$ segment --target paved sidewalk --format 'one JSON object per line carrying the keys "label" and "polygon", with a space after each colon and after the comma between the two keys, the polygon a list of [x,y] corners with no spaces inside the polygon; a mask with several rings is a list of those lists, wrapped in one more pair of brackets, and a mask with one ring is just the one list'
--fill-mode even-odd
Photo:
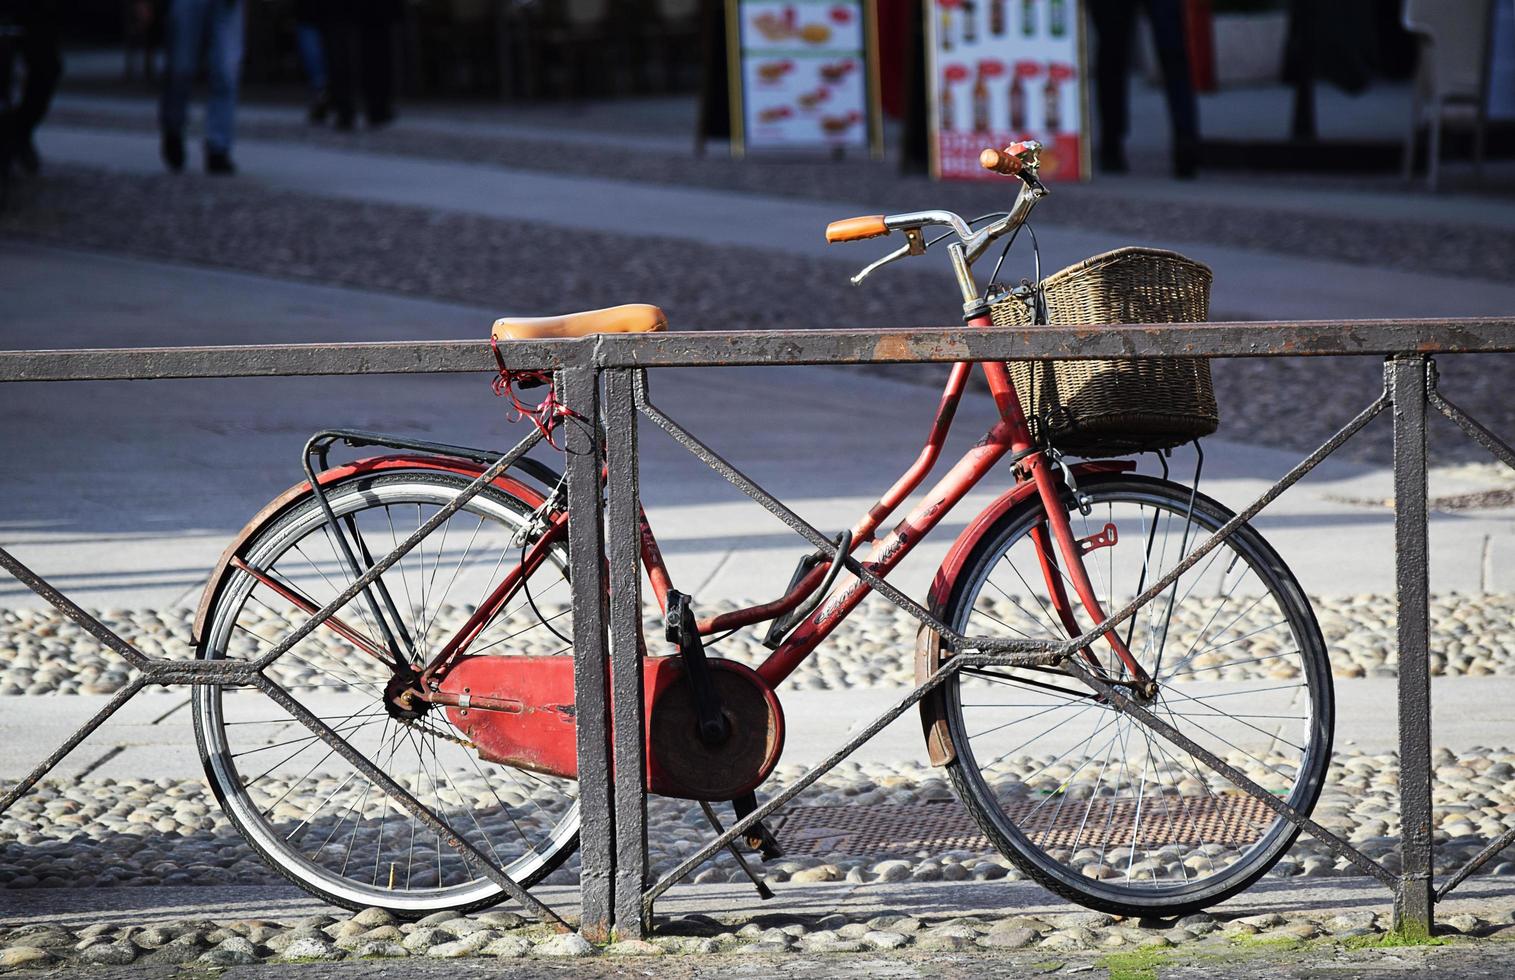
{"label": "paved sidewalk", "polygon": [[[353,425],[477,445],[505,444],[512,436],[482,376],[0,386],[0,454],[6,461],[0,540],[85,606],[157,609],[192,602],[223,543],[262,502],[296,479],[300,444],[319,425]],[[876,250],[825,248],[819,234],[826,220],[887,205],[838,195],[835,201],[378,153],[269,138],[242,142],[238,183],[211,186],[193,174],[160,185],[190,197],[228,187],[307,194],[312,202],[416,208],[573,235],[609,234],[630,245],[608,257],[560,249],[556,262],[590,270],[614,261],[615,282],[656,294],[659,279],[682,271],[646,242],[651,235],[697,255],[700,248],[741,246],[756,256],[795,256],[841,278]],[[0,241],[0,271],[24,288],[6,291],[0,329],[7,347],[481,337],[500,308],[459,303],[134,257]],[[850,523],[916,454],[936,398],[929,389],[856,371],[813,368],[656,372],[654,398],[823,530]],[[1506,314],[1515,309],[1515,284],[1199,243],[1159,234],[1152,241],[1201,257],[1217,269],[1216,317],[1335,317]],[[802,542],[647,426],[643,429],[643,493],[679,584],[702,597],[755,598],[779,594]],[[1335,458],[1268,509],[1258,523],[1312,593],[1340,597],[1393,591],[1391,481],[1386,468]],[[1286,222],[1292,213],[1373,219],[1388,208],[1416,223],[1456,222],[1495,230],[1515,225],[1515,204],[1467,197],[1437,199],[1323,185],[1301,194],[1277,183],[1209,181],[1183,186],[1135,178],[1068,190],[1068,195],[1270,209]],[[82,926],[110,918],[290,917],[328,911],[292,889],[0,889],[0,924],[41,921]],[[936,916],[1071,911],[1033,884],[784,885],[773,911],[862,917],[893,907]],[[183,691],[138,700],[59,772],[71,779],[199,778]],[[1515,509],[1505,505],[1432,515],[1432,583],[1437,592],[1515,593]],[[1515,742],[1508,711],[1515,679],[1502,676],[1437,679],[1436,744],[1460,753]],[[786,764],[811,764],[894,697],[893,690],[869,688],[785,693],[791,732]],[[47,161],[145,178],[161,172],[151,132],[50,124],[40,136]],[[1229,914],[1386,910],[1388,896],[1363,881],[1269,880],[1223,908]],[[1382,677],[1338,681],[1338,751],[1388,755],[1395,747],[1392,681]],[[1230,506],[1243,507],[1301,454],[1239,441],[1208,440],[1205,488]],[[0,698],[0,741],[44,751],[101,698]],[[955,532],[1004,482],[972,495],[900,572],[899,585],[920,595]],[[678,887],[663,912],[759,912],[751,890],[729,884]],[[1055,199],[1040,230],[1048,268],[1109,247],[1118,236],[1057,226]],[[1474,881],[1442,911],[1497,922],[1515,910],[1515,886],[1493,877]],[[920,734],[913,710],[859,754],[864,764],[920,760]],[[1511,486],[1509,477],[1475,467],[1437,473],[1432,493],[1450,495]],[[979,396],[964,402],[949,459],[988,426],[990,406]],[[487,121],[466,124],[492,138],[543,136],[545,128]],[[672,139],[619,134],[611,142],[649,152],[676,152]],[[419,116],[400,125],[440,136],[459,125],[453,118]],[[0,583],[0,608],[38,602],[9,580]],[[489,256],[507,277],[512,250],[536,243],[524,234]],[[13,778],[35,760],[19,750],[0,763],[0,779]],[[577,892],[548,886],[543,895],[572,907]],[[859,425],[865,425],[870,453],[857,452]],[[253,108],[246,118],[270,121],[277,113]],[[729,959],[726,972],[763,962]],[[277,248],[277,234],[248,246]],[[600,143],[582,130],[568,139]],[[1310,399],[1308,384],[1288,396]]]}
{"label": "paved sidewalk", "polygon": [[[192,602],[223,544],[262,504],[296,480],[303,438],[322,425],[379,429],[471,445],[499,445],[515,438],[482,376],[401,377],[28,385],[0,386],[0,409],[19,422],[0,435],[10,468],[7,512],[0,522],[7,543],[84,605],[157,608]],[[112,346],[128,330],[137,344],[182,344],[483,336],[493,311],[65,250],[0,245],[0,261],[24,274],[28,286],[10,309],[18,324],[4,339],[16,346]],[[820,528],[851,524],[915,457],[936,401],[930,389],[849,369],[785,369],[778,390],[770,368],[655,372],[655,400]],[[659,433],[649,429],[643,439],[642,491],[676,576],[695,595],[748,599],[779,594],[803,545],[797,537]],[[1312,594],[1388,592],[1392,585],[1392,512],[1342,501],[1383,499],[1393,492],[1386,470],[1330,459],[1302,484],[1275,503],[1257,521]],[[1515,531],[1505,510],[1434,515],[1432,577],[1437,591],[1477,592],[1515,589],[1504,561],[1489,575],[1480,557],[1492,548],[1515,555]],[[1297,453],[1208,439],[1205,488],[1238,510],[1299,459]],[[958,529],[1007,484],[999,480],[973,492],[898,572],[903,588],[920,595]],[[989,427],[993,410],[986,397],[966,398],[943,458],[954,459]],[[859,454],[851,418],[867,405],[870,452]],[[1463,492],[1488,482],[1476,474],[1471,482],[1451,476],[1438,481],[1437,493]],[[3,582],[0,597],[6,603],[36,603],[15,582]],[[75,285],[83,279],[98,287],[82,295]],[[216,296],[215,318],[199,304]],[[1333,547],[1319,547],[1328,529]]]}
{"label": "paved sidewalk", "polygon": [[[671,917],[695,914],[742,916],[762,914],[817,916],[838,913],[860,919],[897,909],[925,917],[1032,915],[1053,916],[1081,911],[1032,882],[904,882],[871,885],[782,883],[774,885],[776,899],[764,904],[748,884],[676,884],[657,904],[658,915]],[[132,921],[147,923],[189,919],[292,918],[332,911],[293,886],[233,887],[78,889],[45,889],[28,891],[24,901],[15,901],[17,893],[0,890],[0,928],[42,921],[76,928],[129,912]],[[1389,894],[1380,884],[1365,878],[1262,882],[1213,910],[1228,917],[1307,911],[1321,918],[1353,910],[1385,911]],[[1461,886],[1440,909],[1446,918],[1469,911],[1490,922],[1515,912],[1515,881],[1475,877]],[[544,886],[534,891],[546,904],[571,917],[578,914],[578,888],[570,886]]]}
{"label": "paved sidewalk", "polygon": [[[932,205],[930,200],[893,202],[865,201],[827,203],[707,189],[681,189],[604,177],[563,176],[484,165],[341,151],[311,145],[245,140],[239,143],[240,181],[337,198],[413,205],[533,222],[588,232],[609,232],[743,246],[831,260],[856,268],[873,259],[882,249],[826,247],[821,232],[828,221],[854,213]],[[1207,262],[1216,272],[1212,309],[1217,317],[1237,319],[1492,315],[1515,308],[1515,285],[1473,281],[1179,240],[1157,232],[1144,244],[1172,248]],[[53,126],[39,134],[39,144],[48,159],[138,174],[161,173],[155,135]],[[1111,234],[1059,227],[1054,196],[1037,225],[1045,267],[1049,271],[1112,247],[1119,239]],[[1354,208],[1375,212],[1390,207],[1390,202],[1344,198]],[[1226,196],[1253,195],[1276,204],[1282,193],[1240,188]],[[946,270],[944,257],[928,255],[910,268]],[[1478,209],[1490,215],[1508,214],[1514,209],[1480,202]],[[564,255],[563,261],[593,264],[597,257]]]}

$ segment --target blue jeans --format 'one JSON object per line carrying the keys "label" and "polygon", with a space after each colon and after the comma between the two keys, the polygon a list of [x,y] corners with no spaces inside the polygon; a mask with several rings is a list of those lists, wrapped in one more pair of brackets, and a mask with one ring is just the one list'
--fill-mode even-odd
{"label": "blue jeans", "polygon": [[325,93],[328,85],[323,35],[320,26],[313,23],[301,22],[296,24],[296,41],[299,54],[313,98],[319,97]]}
{"label": "blue jeans", "polygon": [[182,134],[185,126],[189,96],[203,54],[209,78],[204,144],[209,151],[229,152],[233,144],[235,107],[243,47],[243,0],[170,0],[165,21],[165,49],[167,62],[164,88],[160,109],[160,125],[166,134]]}

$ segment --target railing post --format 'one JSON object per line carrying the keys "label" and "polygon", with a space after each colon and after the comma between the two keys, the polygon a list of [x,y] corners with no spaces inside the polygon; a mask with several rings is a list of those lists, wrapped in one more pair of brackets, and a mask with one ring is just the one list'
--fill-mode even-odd
{"label": "railing post", "polygon": [[581,933],[592,941],[607,941],[611,933],[614,820],[610,790],[611,766],[608,705],[603,515],[598,425],[599,413],[598,369],[585,363],[561,370],[561,398],[574,417],[564,422],[569,512],[569,541],[572,593],[575,697],[581,829]]}
{"label": "railing post", "polygon": [[1429,361],[1425,356],[1393,356],[1385,364],[1393,402],[1395,513],[1395,544],[1398,650],[1398,719],[1400,750],[1400,797],[1402,840],[1402,869],[1394,905],[1394,929],[1416,939],[1430,936],[1433,921],[1432,788],[1430,713],[1426,428]]}
{"label": "railing post", "polygon": [[634,399],[634,368],[606,371],[607,538],[610,593],[609,627],[614,757],[616,761],[614,788],[615,833],[614,930],[617,939],[637,939],[643,936],[642,893],[647,875],[646,796],[644,778],[643,698],[639,483],[637,429],[638,414]]}

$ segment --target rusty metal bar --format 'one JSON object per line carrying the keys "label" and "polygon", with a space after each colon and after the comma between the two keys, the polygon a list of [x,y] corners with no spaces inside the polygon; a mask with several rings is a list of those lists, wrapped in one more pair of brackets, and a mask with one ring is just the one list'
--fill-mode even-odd
{"label": "rusty metal bar", "polygon": [[[1260,512],[1281,494],[1300,480],[1382,412],[1389,403],[1389,394],[1386,388],[1375,401],[1365,408],[1312,453],[1282,476],[1250,505],[1235,515],[1201,543],[1170,571],[1123,607],[1081,635],[1062,642],[1055,647],[1059,661],[1088,646],[1131,617]],[[988,651],[974,649],[970,637],[966,664],[976,666],[1013,666],[1026,661]]]}
{"label": "rusty metal bar", "polygon": [[615,835],[614,930],[618,939],[640,939],[649,923],[643,921],[641,895],[648,874],[646,789],[644,781],[646,747],[643,732],[643,642],[641,608],[639,470],[637,432],[638,413],[634,393],[634,369],[606,370],[604,421],[606,433],[607,490],[607,561],[609,572],[609,629],[614,758],[615,762],[613,805]]}
{"label": "rusty metal bar", "polygon": [[71,620],[107,647],[121,656],[134,667],[145,670],[151,659],[49,584],[4,548],[0,548],[0,566],[50,604],[57,608]]}
{"label": "rusty metal bar", "polygon": [[[570,522],[583,835],[584,934],[608,939],[613,923],[626,936],[639,934],[657,894],[811,784],[972,658],[1013,659],[992,647],[953,659],[799,782],[731,827],[643,894],[646,826],[642,758],[639,691],[613,741],[623,774],[613,787],[607,665],[615,675],[617,705],[639,684],[640,630],[636,536],[637,486],[633,370],[653,366],[898,363],[1014,359],[1394,355],[1385,367],[1388,392],[1202,546],[1211,549],[1391,403],[1395,410],[1396,549],[1400,647],[1401,809],[1405,830],[1403,875],[1397,876],[1258,787],[1230,775],[1217,757],[1206,763],[1394,890],[1396,928],[1428,935],[1433,908],[1430,797],[1425,418],[1428,402],[1501,460],[1515,466],[1515,451],[1437,393],[1429,353],[1515,352],[1515,317],[1052,327],[1023,330],[950,327],[913,330],[744,331],[616,336],[500,345],[512,368],[557,371],[564,401],[579,414],[568,423]],[[472,372],[493,369],[489,347],[472,341],[0,352],[0,381],[105,380]],[[153,660],[128,644],[0,548],[0,564],[143,673],[0,803],[0,812],[146,684],[256,684],[277,701],[283,689],[251,671],[278,657],[278,650],[253,665]],[[340,597],[306,622],[286,644],[297,642],[425,536],[433,523],[374,565]],[[607,373],[607,447],[613,460],[609,492],[613,531],[606,537],[597,430],[599,373]],[[691,435],[689,449],[783,519],[788,509],[732,468]],[[1205,751],[1113,688],[1104,694],[1147,727],[1191,751]],[[1447,880],[1437,894],[1445,894],[1515,839],[1511,830]],[[477,853],[488,875],[544,918],[557,918]],[[524,451],[519,445],[462,492],[459,508]],[[1142,597],[1090,631],[1096,634],[1135,612]],[[914,603],[880,582],[880,592],[917,614]],[[789,524],[819,547],[818,531],[796,518]],[[417,818],[445,823],[415,802]],[[328,731],[345,755],[357,751]],[[847,568],[867,579],[867,571],[851,559]],[[1059,654],[1084,639],[1049,647]],[[604,558],[610,546],[609,590]]]}
{"label": "rusty metal bar", "polygon": [[[1040,326],[1034,329],[966,328],[696,331],[500,343],[506,362],[517,370],[550,370],[589,363],[601,368],[743,365],[947,362],[959,360],[1144,358],[1180,356],[1243,357],[1515,352],[1515,318],[1390,319],[1141,325]],[[0,351],[0,381],[125,380],[469,372],[493,370],[493,356],[488,346],[472,339],[451,341]]]}
{"label": "rusty metal bar", "polygon": [[532,896],[512,878],[483,855],[478,849],[355,748],[343,737],[292,697],[281,685],[265,675],[260,675],[258,686],[267,696],[376,784],[391,800],[456,850],[470,868],[485,875],[541,921],[554,923],[561,929],[567,929],[567,924],[547,906]]}
{"label": "rusty metal bar", "polygon": [[[474,373],[494,370],[494,357],[488,345],[472,339],[447,341],[261,345],[13,351],[0,351],[0,381],[152,380],[202,378],[320,376],[423,373]],[[547,340],[509,346],[512,368],[549,370],[564,358],[572,359],[577,341]]]}
{"label": "rusty metal bar", "polygon": [[612,768],[609,707],[604,519],[601,485],[601,442],[597,421],[599,417],[599,372],[592,367],[580,366],[559,371],[557,384],[564,404],[573,414],[566,419],[565,460],[570,518],[568,531],[572,597],[577,753],[581,826],[580,845],[581,930],[585,937],[600,942],[610,940],[614,917],[613,901],[615,824],[611,790]]}
{"label": "rusty metal bar", "polygon": [[[1453,422],[1500,461],[1515,468],[1515,450],[1496,436],[1486,427],[1446,398],[1439,389],[1437,371],[1433,360],[1429,365],[1427,392],[1430,404]],[[1470,876],[1515,842],[1515,829],[1511,829],[1492,841],[1437,888],[1435,898],[1438,902]]]}
{"label": "rusty metal bar", "polygon": [[1235,323],[1045,326],[1029,329],[961,327],[919,329],[755,330],[595,336],[593,360],[599,367],[672,367],[676,366],[951,362],[961,360],[1089,359],[1191,356],[1213,357],[1379,355],[1404,352],[1445,353],[1507,352],[1515,348],[1515,318],[1464,318],[1460,319],[1392,319],[1332,321],[1264,321]]}
{"label": "rusty metal bar", "polygon": [[1437,888],[1434,897],[1438,903],[1468,877],[1486,864],[1515,841],[1515,828],[1507,831],[1491,842],[1476,855],[1467,862]]}
{"label": "rusty metal bar", "polygon": [[60,746],[6,793],[0,800],[0,814],[5,813],[18,800],[101,725],[105,721],[142,690],[145,685],[144,679],[139,676],[118,691],[114,697],[83,725],[67,738]]}
{"label": "rusty metal bar", "polygon": [[708,860],[758,823],[793,799],[912,707],[959,669],[960,664],[953,658],[944,663],[930,676],[796,781],[748,815],[738,820],[647,888],[642,898],[644,919],[650,919],[656,899],[694,869]]}
{"label": "rusty metal bar", "polygon": [[[638,409],[673,438],[682,447],[813,545],[825,551],[833,550],[835,543],[677,422],[652,404],[647,394],[644,373],[639,373],[635,388],[636,405]],[[841,557],[843,567],[866,583],[875,591],[920,622],[941,634],[955,648],[970,647],[1013,654],[1040,651],[1047,655],[1037,662],[1052,663],[1058,650],[1065,645],[1049,641],[964,636],[951,628],[852,556]]]}
{"label": "rusty metal bar", "polygon": [[1443,396],[1437,386],[1437,377],[1433,361],[1428,386],[1428,397],[1431,405],[1452,421],[1470,437],[1498,460],[1515,469],[1515,450],[1496,436],[1486,427]]}
{"label": "rusty metal bar", "polygon": [[355,579],[335,597],[255,662],[260,671],[275,662],[375,581],[386,571],[412,550],[435,529],[455,514],[541,439],[541,434],[535,430],[485,470],[394,548]]}
{"label": "rusty metal bar", "polygon": [[[716,837],[648,888],[643,898],[642,918],[650,919],[656,898],[763,818],[789,801],[852,753],[959,668],[983,664],[1007,665],[1046,661],[1046,654],[980,651],[974,648],[974,638],[958,638],[970,651],[955,655],[926,681],[783,792]],[[1055,657],[1066,669],[1076,666],[1069,656],[1130,616],[1162,592],[1232,534],[1368,424],[1390,403],[1387,389],[1317,449],[1289,471],[1254,502],[1223,525],[1148,590],[1082,636],[1056,644]],[[1328,848],[1389,887],[1396,888],[1398,878],[1338,836],[1276,798],[1239,771],[1124,697],[1132,715],[1214,768],[1248,794],[1257,796],[1283,817],[1322,841]],[[670,433],[684,448],[813,543],[825,542],[821,534],[678,424],[652,406],[641,383],[635,389],[638,408]],[[1094,676],[1080,669],[1069,671],[1087,682]],[[1101,682],[1090,685],[1108,696],[1109,687]],[[931,627],[937,620],[928,613],[924,622]],[[946,636],[957,636],[949,630],[939,630]]]}
{"label": "rusty metal bar", "polygon": [[444,821],[422,805],[260,671],[256,662],[199,660],[185,661],[149,657],[69,600],[4,549],[0,547],[0,565],[139,670],[136,677],[0,799],[0,814],[5,812],[106,721],[149,685],[255,686],[261,690],[383,788],[385,792],[460,852],[466,862],[497,883],[528,911],[544,920],[564,925],[560,917],[483,856]]}
{"label": "rusty metal bar", "polygon": [[1069,658],[1064,667],[1121,711],[1207,765],[1243,791],[1257,799],[1284,819],[1315,837],[1336,855],[1347,860],[1391,889],[1396,888],[1400,878],[1345,840],[1279,799],[1242,772],[1183,734],[1114,685],[1108,684],[1091,672],[1076,658]]}
{"label": "rusty metal bar", "polygon": [[205,661],[187,662],[151,658],[64,596],[7,550],[0,547],[0,566],[102,643],[123,657],[139,673],[93,716],[77,729],[55,750],[0,798],[0,814],[4,813],[102,724],[149,684],[179,684],[242,685],[256,683],[256,670],[252,664]]}
{"label": "rusty metal bar", "polygon": [[1394,930],[1412,937],[1430,937],[1433,915],[1432,772],[1430,702],[1426,428],[1430,361],[1425,356],[1414,355],[1389,358],[1384,366],[1393,401],[1395,514],[1394,527],[1399,661],[1398,674],[1398,706],[1402,867],[1395,895],[1393,914]]}

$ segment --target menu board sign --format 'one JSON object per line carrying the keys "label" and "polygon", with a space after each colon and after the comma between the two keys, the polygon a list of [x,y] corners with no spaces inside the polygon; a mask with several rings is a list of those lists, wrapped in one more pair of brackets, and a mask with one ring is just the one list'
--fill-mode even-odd
{"label": "menu board sign", "polygon": [[873,0],[727,0],[734,152],[771,149],[877,149],[880,133]]}
{"label": "menu board sign", "polygon": [[929,57],[932,170],[936,177],[962,179],[994,177],[977,163],[984,147],[1002,147],[1018,140],[1033,139],[1042,142],[1041,177],[1045,180],[1074,180],[1088,177],[1087,100],[1084,66],[1083,21],[1078,0],[930,0],[925,4]]}

